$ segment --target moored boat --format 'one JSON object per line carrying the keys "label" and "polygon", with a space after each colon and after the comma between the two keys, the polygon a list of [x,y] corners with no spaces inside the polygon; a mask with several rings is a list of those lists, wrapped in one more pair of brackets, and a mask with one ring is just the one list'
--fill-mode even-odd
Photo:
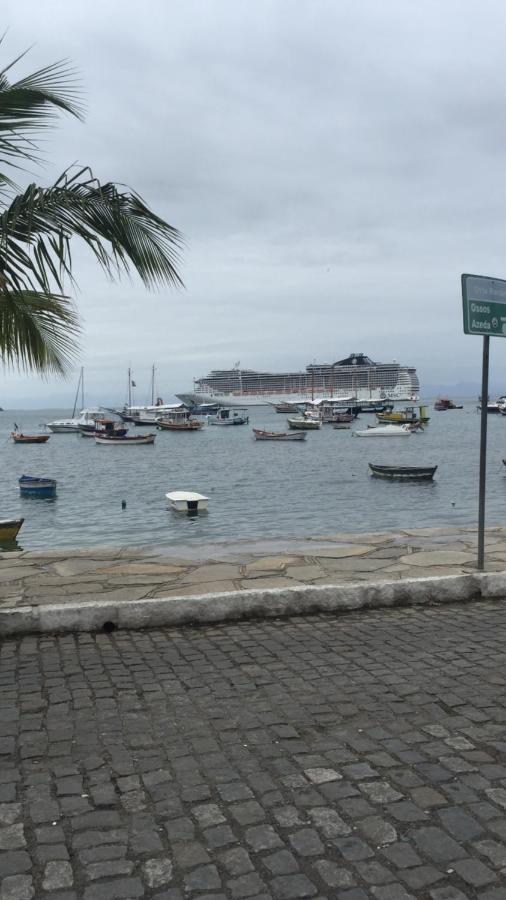
{"label": "moored boat", "polygon": [[297,405],[292,403],[286,402],[282,402],[277,404],[273,404],[275,409],[276,413],[297,413],[298,409]]}
{"label": "moored boat", "polygon": [[18,519],[8,519],[0,520],[0,542],[11,542],[15,540],[20,529],[24,521],[23,517]]}
{"label": "moored boat", "polygon": [[253,428],[253,431],[255,439],[261,441],[288,441],[292,442],[296,441],[300,442],[306,440],[306,433],[302,431],[294,433],[276,432],[271,432]]}
{"label": "moored boat", "polygon": [[47,428],[53,433],[79,433],[79,428],[76,419],[68,419],[64,420],[56,420],[47,424]]}
{"label": "moored boat", "polygon": [[443,411],[459,409],[463,409],[463,405],[457,405],[450,399],[445,397],[441,397],[436,400],[434,404],[434,409],[437,411]]}
{"label": "moored boat", "polygon": [[120,437],[124,437],[129,429],[124,427],[123,423],[107,418],[95,418],[92,423],[81,423],[78,427],[83,437],[93,437],[97,435],[110,434]]}
{"label": "moored boat", "polygon": [[55,479],[22,475],[18,481],[20,492],[22,496],[33,496],[45,498],[55,497],[57,483]]}
{"label": "moored boat", "polygon": [[184,512],[193,513],[207,510],[208,506],[209,498],[196,492],[178,491],[170,492],[165,495],[172,509],[178,512]]}
{"label": "moored boat", "polygon": [[22,433],[18,431],[13,431],[15,432],[11,432],[11,437],[15,444],[41,444],[45,443],[49,440],[50,436],[49,434],[39,434],[27,435]]}
{"label": "moored boat", "polygon": [[120,436],[116,434],[102,433],[95,432],[95,444],[122,445],[137,445],[154,444],[156,435],[154,434],[135,435],[131,436],[128,435]]}
{"label": "moored boat", "polygon": [[245,409],[237,408],[224,407],[219,409],[215,416],[207,418],[210,425],[225,426],[231,426],[249,424],[249,417],[245,415],[246,411]]}
{"label": "moored boat", "polygon": [[157,419],[157,427],[162,430],[177,431],[194,431],[201,430],[203,426],[203,422],[191,417],[187,409],[182,409],[173,412],[172,414],[166,417],[161,417]]}
{"label": "moored boat", "polygon": [[361,430],[352,432],[353,436],[364,437],[409,437],[412,432],[411,426],[406,424],[391,424],[387,425],[375,427],[370,427],[365,430]]}
{"label": "moored boat", "polygon": [[319,419],[315,420],[310,419],[302,417],[297,417],[293,418],[286,418],[290,429],[295,430],[307,431],[308,430],[317,430],[321,428],[321,423]]}
{"label": "moored boat", "polygon": [[407,407],[402,410],[392,410],[388,412],[380,413],[376,413],[377,421],[383,424],[394,423],[410,423],[414,424],[419,423],[423,425],[427,424],[431,420],[427,415],[427,407],[424,405],[420,405],[417,412],[414,406]]}
{"label": "moored boat", "polygon": [[406,480],[427,481],[432,480],[437,469],[437,465],[428,467],[416,466],[393,466],[373,464],[369,463],[369,467],[373,476],[380,478],[391,480]]}

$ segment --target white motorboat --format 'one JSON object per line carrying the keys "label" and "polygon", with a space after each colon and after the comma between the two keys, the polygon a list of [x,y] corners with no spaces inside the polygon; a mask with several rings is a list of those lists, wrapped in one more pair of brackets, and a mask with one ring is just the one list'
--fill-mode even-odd
{"label": "white motorboat", "polygon": [[412,431],[411,426],[406,424],[398,425],[389,424],[389,425],[374,427],[370,427],[365,430],[355,431],[352,434],[359,437],[407,437],[411,435]]}
{"label": "white motorboat", "polygon": [[225,426],[232,426],[248,424],[249,422],[249,417],[243,413],[247,411],[241,408],[233,409],[226,407],[218,409],[216,416],[208,416],[208,422],[210,425]]}
{"label": "white motorboat", "polygon": [[180,491],[169,492],[165,495],[172,509],[179,512],[198,512],[207,510],[208,506],[209,498],[196,492]]}
{"label": "white motorboat", "polygon": [[47,423],[47,427],[51,432],[56,433],[76,433],[80,430],[77,423],[77,419],[71,419],[57,420],[50,423]]}

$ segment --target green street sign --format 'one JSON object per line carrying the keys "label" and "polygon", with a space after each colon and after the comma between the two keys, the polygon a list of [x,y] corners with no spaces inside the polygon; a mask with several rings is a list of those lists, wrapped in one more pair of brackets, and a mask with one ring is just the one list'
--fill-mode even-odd
{"label": "green street sign", "polygon": [[467,274],[461,275],[462,288],[464,333],[475,335],[495,336],[506,337],[506,280]]}

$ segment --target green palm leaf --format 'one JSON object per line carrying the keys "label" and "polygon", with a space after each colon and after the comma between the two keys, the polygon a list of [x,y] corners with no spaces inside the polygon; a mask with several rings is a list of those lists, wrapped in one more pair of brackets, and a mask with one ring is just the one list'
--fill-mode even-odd
{"label": "green palm leaf", "polygon": [[[53,186],[45,187],[32,184],[15,196],[13,181],[0,171],[0,358],[7,364],[35,370],[64,373],[77,349],[78,318],[65,292],[64,282],[74,283],[70,242],[76,237],[90,248],[102,269],[112,278],[135,270],[148,289],[160,285],[183,286],[178,270],[183,243],[180,232],[153,212],[136,192],[112,182],[101,184],[87,167],[65,170]],[[19,58],[0,71],[0,165],[18,169],[23,160],[38,160],[39,154],[36,140],[62,110],[82,119],[82,107],[74,71],[67,61],[58,62],[10,84],[7,74]]]}
{"label": "green palm leaf", "polygon": [[76,336],[79,330],[77,317],[69,298],[60,295],[27,291],[10,291],[0,288],[0,357],[6,365],[13,365],[26,370],[33,370],[42,374],[51,372],[60,375],[66,374],[70,367],[76,350]]}

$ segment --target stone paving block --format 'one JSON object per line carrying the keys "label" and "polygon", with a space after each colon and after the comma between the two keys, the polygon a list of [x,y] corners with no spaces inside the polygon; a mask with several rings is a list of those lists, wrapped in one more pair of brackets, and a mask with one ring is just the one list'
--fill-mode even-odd
{"label": "stone paving block", "polygon": [[210,865],[200,866],[185,874],[184,879],[185,889],[190,892],[197,891],[208,891],[220,888],[222,883],[216,866]]}
{"label": "stone paving block", "polygon": [[262,858],[263,865],[274,875],[290,874],[299,870],[299,866],[294,855],[287,850],[282,850],[271,854]]}
{"label": "stone paving block", "polygon": [[413,833],[413,838],[420,851],[433,860],[441,863],[454,861],[465,856],[466,852],[458,843],[441,829],[433,826],[424,827],[419,829]]}
{"label": "stone paving block", "polygon": [[303,874],[293,874],[280,876],[271,880],[269,884],[271,890],[275,898],[279,898],[279,900],[298,900],[298,898],[314,897],[318,892],[314,884]]}
{"label": "stone paving block", "polygon": [[28,875],[15,875],[4,878],[1,882],[0,887],[0,900],[32,900],[35,894],[32,877]]}

